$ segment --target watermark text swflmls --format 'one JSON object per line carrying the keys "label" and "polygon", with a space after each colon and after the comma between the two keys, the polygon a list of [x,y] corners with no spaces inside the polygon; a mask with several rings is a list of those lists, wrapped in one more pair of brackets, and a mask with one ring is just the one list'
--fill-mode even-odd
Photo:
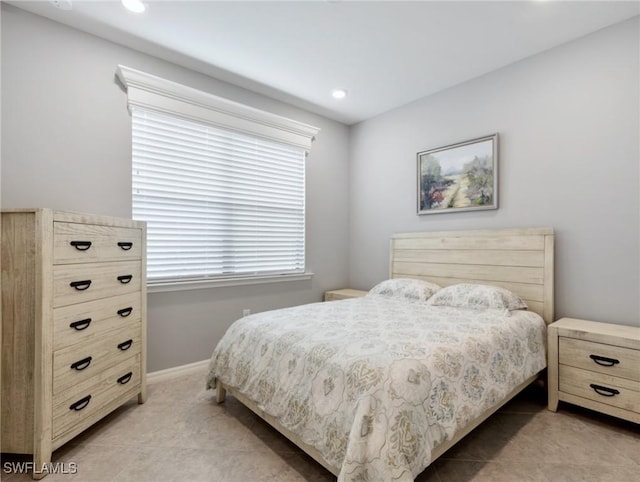
{"label": "watermark text swflmls", "polygon": [[56,462],[37,464],[34,462],[4,462],[2,467],[3,473],[10,474],[16,473],[23,474],[33,473],[38,474],[61,474],[65,475],[76,474],[78,471],[77,464],[73,462],[66,463]]}

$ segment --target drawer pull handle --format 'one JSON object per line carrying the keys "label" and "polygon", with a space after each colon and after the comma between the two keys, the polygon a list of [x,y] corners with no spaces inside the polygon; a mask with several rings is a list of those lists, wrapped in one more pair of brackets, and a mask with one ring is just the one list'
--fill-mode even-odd
{"label": "drawer pull handle", "polygon": [[70,287],[74,288],[77,290],[81,291],[85,290],[89,288],[92,282],[91,280],[83,280],[81,281],[74,281],[70,283]]}
{"label": "drawer pull handle", "polygon": [[70,245],[76,248],[77,250],[82,251],[86,251],[92,246],[92,242],[90,241],[70,241]]}
{"label": "drawer pull handle", "polygon": [[117,383],[123,385],[127,383],[131,380],[133,373],[131,372],[129,372],[117,379]]}
{"label": "drawer pull handle", "polygon": [[121,249],[126,251],[131,249],[133,245],[133,242],[118,242],[117,244]]}
{"label": "drawer pull handle", "polygon": [[87,395],[87,396],[75,402],[71,405],[70,405],[69,409],[75,411],[79,411],[85,408],[89,403],[91,399],[91,395]]}
{"label": "drawer pull handle", "polygon": [[90,363],[91,365],[92,357],[90,356],[75,362],[70,365],[70,368],[79,371],[83,370],[89,367]]}
{"label": "drawer pull handle", "polygon": [[89,318],[81,320],[70,323],[69,327],[79,331],[86,329],[87,328],[88,328],[93,319],[90,318]]}
{"label": "drawer pull handle", "polygon": [[126,317],[130,315],[132,312],[133,308],[131,307],[126,307],[128,308],[124,308],[117,311],[117,314],[122,317]]}
{"label": "drawer pull handle", "polygon": [[590,384],[590,386],[594,391],[600,395],[608,397],[612,397],[619,394],[620,393],[618,390],[611,388],[599,385],[594,384]]}
{"label": "drawer pull handle", "polygon": [[607,367],[613,366],[620,363],[619,360],[591,354],[593,355],[588,356],[597,364],[603,366],[609,366]]}
{"label": "drawer pull handle", "polygon": [[126,351],[127,350],[132,346],[133,342],[132,338],[117,345],[118,349],[122,351]]}
{"label": "drawer pull handle", "polygon": [[133,276],[134,275],[121,275],[117,277],[117,280],[121,282],[122,284],[126,284],[130,282],[132,280]]}

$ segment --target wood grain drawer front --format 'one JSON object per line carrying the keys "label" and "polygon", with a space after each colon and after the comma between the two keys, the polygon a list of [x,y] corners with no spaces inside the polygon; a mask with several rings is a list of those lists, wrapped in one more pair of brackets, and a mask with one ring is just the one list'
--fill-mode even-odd
{"label": "wood grain drawer front", "polygon": [[91,384],[79,386],[80,390],[75,390],[53,397],[53,439],[100,411],[104,407],[124,393],[133,391],[140,386],[140,358],[136,356],[126,360],[119,364],[104,371],[94,378],[90,380]]}
{"label": "wood grain drawer front", "polygon": [[133,262],[117,262],[73,265],[58,265],[53,267],[54,289],[54,307],[58,307],[139,291],[141,287],[141,261]]}
{"label": "wood grain drawer front", "polygon": [[570,366],[560,365],[559,370],[559,391],[569,393],[584,398],[634,412],[640,413],[640,382],[623,378],[611,376]]}
{"label": "wood grain drawer front", "polygon": [[140,260],[142,251],[142,230],[138,229],[89,224],[81,224],[62,222],[54,222],[54,264],[82,263],[100,261]]}
{"label": "wood grain drawer front", "polygon": [[338,290],[334,290],[325,292],[324,297],[324,301],[333,301],[347,299],[355,298],[364,296],[369,292],[365,291],[352,289],[342,289]]}
{"label": "wood grain drawer front", "polygon": [[346,299],[345,297],[335,293],[326,293],[324,299],[326,301],[333,301],[337,300]]}
{"label": "wood grain drawer front", "polygon": [[141,316],[141,297],[139,292],[117,296],[79,304],[71,305],[54,309],[54,330],[53,337],[54,345],[53,349],[56,350],[79,343],[86,343],[112,330],[130,326],[140,326]]}
{"label": "wood grain drawer front", "polygon": [[68,389],[89,379],[104,370],[119,363],[128,358],[141,352],[141,334],[139,326],[122,330],[118,330],[108,334],[96,341],[88,344],[74,345],[54,352],[53,359],[53,395],[56,396]]}
{"label": "wood grain drawer front", "polygon": [[576,367],[608,375],[626,378],[633,380],[640,381],[640,351],[632,349],[566,337],[559,337],[559,363]]}

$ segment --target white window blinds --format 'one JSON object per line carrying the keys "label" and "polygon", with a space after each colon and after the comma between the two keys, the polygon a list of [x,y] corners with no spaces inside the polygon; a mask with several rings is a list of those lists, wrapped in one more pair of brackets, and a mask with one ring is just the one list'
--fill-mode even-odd
{"label": "white window blinds", "polygon": [[133,198],[133,218],[147,221],[147,269],[149,282],[198,280],[281,274],[303,273],[305,269],[305,149],[223,129],[132,106]]}

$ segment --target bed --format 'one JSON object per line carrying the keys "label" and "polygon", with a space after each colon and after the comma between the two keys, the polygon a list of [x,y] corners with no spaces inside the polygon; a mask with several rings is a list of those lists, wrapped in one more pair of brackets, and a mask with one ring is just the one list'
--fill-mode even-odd
{"label": "bed", "polygon": [[[553,321],[553,230],[549,228],[394,234],[390,243],[390,285],[404,280],[435,283],[444,289],[431,296],[407,298],[379,290],[362,298],[311,304],[262,313],[239,319],[229,329],[212,354],[207,386],[217,389],[216,399],[220,404],[229,392],[343,481],[411,481],[433,461],[535,379],[546,366],[545,325]],[[523,300],[529,309],[521,311],[517,305],[487,309],[454,304],[482,284],[481,291],[514,293],[508,301]]]}

